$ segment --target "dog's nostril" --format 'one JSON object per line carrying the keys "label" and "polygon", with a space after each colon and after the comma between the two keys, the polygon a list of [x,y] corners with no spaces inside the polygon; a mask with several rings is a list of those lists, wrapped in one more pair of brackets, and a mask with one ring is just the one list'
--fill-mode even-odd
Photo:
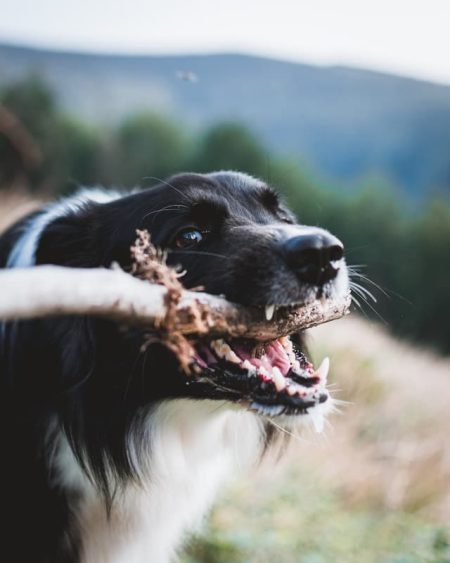
{"label": "dog's nostril", "polygon": [[328,281],[336,277],[339,269],[338,262],[343,258],[344,252],[342,243],[335,237],[325,231],[318,231],[313,234],[301,235],[291,238],[284,242],[284,248],[286,260],[288,264],[295,272],[300,281],[316,285],[322,285]]}

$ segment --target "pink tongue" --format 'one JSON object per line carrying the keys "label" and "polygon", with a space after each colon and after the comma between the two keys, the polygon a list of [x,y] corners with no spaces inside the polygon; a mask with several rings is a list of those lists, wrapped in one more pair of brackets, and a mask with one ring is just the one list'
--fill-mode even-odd
{"label": "pink tongue", "polygon": [[281,344],[277,340],[269,344],[266,348],[266,354],[271,365],[279,368],[280,372],[285,376],[290,371],[291,365],[289,359],[285,350]]}

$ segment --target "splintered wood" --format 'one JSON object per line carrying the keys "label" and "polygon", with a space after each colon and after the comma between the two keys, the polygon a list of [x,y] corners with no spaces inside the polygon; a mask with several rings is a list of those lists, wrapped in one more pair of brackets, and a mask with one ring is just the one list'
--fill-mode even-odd
{"label": "splintered wood", "polygon": [[[184,288],[178,279],[184,274],[166,265],[167,255],[164,251],[153,246],[150,241],[150,236],[147,230],[136,230],[137,238],[131,249],[132,265],[131,273],[136,277],[153,284],[163,285],[166,290],[164,297],[165,314],[163,318],[157,319],[154,325],[159,330],[159,340],[171,350],[177,357],[181,367],[186,372],[190,371],[195,350],[191,344],[181,331],[177,329],[178,320],[177,307],[182,299]],[[149,334],[143,344],[143,349],[154,341],[154,334]]]}

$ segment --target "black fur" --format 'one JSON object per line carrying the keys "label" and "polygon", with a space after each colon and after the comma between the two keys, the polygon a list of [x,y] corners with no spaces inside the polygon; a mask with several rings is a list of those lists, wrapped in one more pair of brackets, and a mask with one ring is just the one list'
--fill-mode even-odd
{"label": "black fur", "polygon": [[[51,462],[52,434],[63,428],[81,464],[87,468],[104,494],[106,504],[113,502],[115,490],[125,479],[138,479],[138,468],[133,467],[127,447],[127,436],[134,431],[137,444],[142,434],[138,421],[159,400],[174,397],[201,396],[209,392],[188,385],[173,356],[159,344],[151,345],[144,354],[140,352],[144,336],[137,330],[126,330],[111,322],[90,318],[60,318],[4,324],[0,345],[0,403],[2,456],[1,511],[3,518],[2,549],[9,562],[78,562],[78,538],[71,517],[77,498],[57,485]],[[258,180],[234,172],[208,175],[182,174],[152,188],[102,204],[87,201],[75,211],[65,212],[44,228],[35,255],[35,264],[57,264],[72,267],[108,267],[116,261],[125,269],[130,268],[130,247],[136,237],[136,229],[148,229],[155,245],[169,249],[169,263],[181,265],[186,271],[183,281],[186,287],[203,286],[207,292],[226,295],[230,300],[253,306],[262,306],[272,303],[286,304],[302,301],[313,289],[301,285],[283,257],[282,246],[296,220],[273,191]],[[4,267],[21,234],[29,228],[31,220],[27,218],[4,234],[0,241],[0,267]],[[205,233],[204,240],[194,249],[178,249],[174,242],[181,229],[193,226]],[[113,468],[114,476],[107,475],[107,467]]]}

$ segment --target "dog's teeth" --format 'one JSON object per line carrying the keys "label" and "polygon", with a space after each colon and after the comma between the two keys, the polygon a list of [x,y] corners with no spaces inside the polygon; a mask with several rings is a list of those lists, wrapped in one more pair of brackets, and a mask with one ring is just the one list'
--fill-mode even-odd
{"label": "dog's teeth", "polygon": [[322,383],[326,383],[330,365],[330,361],[328,357],[325,357],[321,363],[319,367],[316,372],[317,374],[320,378]]}
{"label": "dog's teeth", "polygon": [[293,396],[297,394],[301,389],[297,384],[293,383],[292,383],[288,386],[287,387],[287,393],[291,396]]}
{"label": "dog's teeth", "polygon": [[316,432],[316,433],[320,433],[323,431],[324,423],[324,418],[322,412],[317,409],[313,407],[313,408],[308,411],[309,414],[314,428]]}
{"label": "dog's teeth", "polygon": [[257,370],[257,373],[261,375],[268,380],[272,380],[272,374],[267,371],[263,366],[259,366]]}
{"label": "dog's teeth", "polygon": [[283,348],[285,349],[288,354],[293,354],[293,346],[292,342],[290,338],[286,336],[283,336],[278,339]]}
{"label": "dog's teeth", "polygon": [[229,345],[222,339],[218,339],[211,342],[210,345],[213,350],[217,355],[218,357],[226,360],[232,363],[241,364],[241,360],[235,353]]}
{"label": "dog's teeth", "polygon": [[233,363],[241,365],[241,361],[240,359],[230,347],[229,350],[226,351],[225,355],[225,359],[230,362]]}
{"label": "dog's teeth", "polygon": [[275,309],[275,305],[268,305],[270,306],[266,306],[265,311],[266,320],[268,321],[272,320],[274,313]]}
{"label": "dog's teeth", "polygon": [[257,370],[255,366],[248,360],[247,359],[242,362],[241,366],[249,372],[249,375],[255,375]]}
{"label": "dog's teeth", "polygon": [[272,370],[272,375],[273,381],[277,391],[279,392],[285,389],[287,383],[286,378],[282,375],[280,371],[277,367],[273,367]]}

